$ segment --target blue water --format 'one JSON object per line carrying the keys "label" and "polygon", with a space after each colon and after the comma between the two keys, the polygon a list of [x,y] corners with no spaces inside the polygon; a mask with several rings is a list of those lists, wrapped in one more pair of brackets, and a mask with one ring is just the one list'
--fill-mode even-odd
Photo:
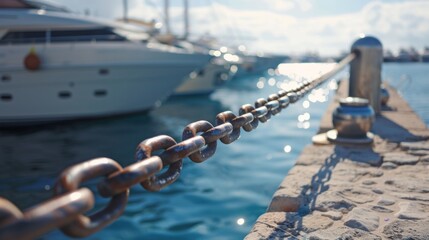
{"label": "blue water", "polygon": [[[319,122],[329,102],[325,98],[325,94],[332,95],[333,91],[329,91],[333,84],[327,83],[314,95],[312,101],[304,99],[288,108],[268,122],[249,133],[242,131],[241,139],[229,145],[218,144],[216,155],[203,163],[197,165],[185,158],[182,174],[179,180],[161,191],[156,193],[147,192],[139,186],[132,187],[125,214],[111,225],[86,239],[241,239],[248,233],[258,216],[264,213],[274,192],[305,145],[310,144],[311,137],[317,132]],[[227,110],[237,113],[239,106],[278,91],[277,85],[291,78],[300,78],[299,74],[280,75],[266,73],[260,76],[254,76],[233,80],[209,96],[201,97],[174,98],[167,101],[159,108],[147,114],[137,114],[121,117],[87,121],[79,121],[18,130],[0,130],[0,195],[9,199],[22,209],[29,207],[50,197],[55,179],[64,168],[78,162],[97,157],[108,157],[117,161],[123,166],[133,163],[134,150],[138,143],[147,138],[162,134],[169,135],[179,141],[183,127],[192,122],[203,119],[213,122],[217,113]],[[427,124],[429,123],[428,108],[424,103],[428,89],[426,76],[429,72],[429,64],[384,65],[384,75],[392,85],[397,86],[402,94]],[[42,239],[68,239],[59,231],[54,231],[42,237]],[[97,196],[97,208],[106,203],[106,199]],[[332,83],[346,75],[345,71],[335,77]],[[323,69],[324,64],[313,67]]]}
{"label": "blue water", "polygon": [[429,63],[390,63],[383,65],[383,79],[396,88],[401,96],[405,99],[416,113],[417,113],[427,126],[429,126],[429,105],[428,103],[429,99],[428,95],[429,91]]}

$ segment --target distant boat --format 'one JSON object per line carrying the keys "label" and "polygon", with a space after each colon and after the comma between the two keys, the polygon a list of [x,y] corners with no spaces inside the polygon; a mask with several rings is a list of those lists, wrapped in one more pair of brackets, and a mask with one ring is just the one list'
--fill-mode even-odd
{"label": "distant boat", "polygon": [[240,58],[236,55],[227,52],[207,44],[195,41],[191,41],[188,39],[190,26],[189,19],[189,6],[187,0],[183,0],[184,6],[184,24],[185,26],[183,36],[179,37],[171,33],[170,29],[169,14],[169,0],[164,0],[164,18],[166,33],[158,33],[154,35],[154,38],[163,43],[186,49],[192,52],[201,53],[207,53],[215,57],[202,68],[195,71],[188,76],[185,77],[184,81],[175,91],[174,95],[204,95],[212,92],[232,78],[236,72],[236,64],[240,63]]}
{"label": "distant boat", "polygon": [[397,57],[397,61],[400,62],[418,62],[420,57],[417,51],[413,48],[407,49],[401,48]]}
{"label": "distant boat", "polygon": [[0,126],[14,125],[83,118],[89,118],[128,113],[146,110],[159,106],[182,82],[193,70],[202,68],[213,57],[208,54],[192,53],[184,49],[153,42],[137,27],[73,14],[61,8],[36,1],[9,0],[0,2]]}
{"label": "distant boat", "polygon": [[193,72],[187,77],[186,77],[184,82],[176,89],[174,95],[194,95],[209,94],[216,90],[216,88],[224,84],[228,81],[234,76],[237,71],[237,64],[239,64],[240,60],[238,56],[226,53],[227,54],[222,53],[218,50],[209,50],[212,55],[214,51],[217,57],[213,58],[208,64],[201,69]]}
{"label": "distant boat", "polygon": [[238,55],[242,60],[241,64],[238,65],[238,70],[234,77],[239,78],[248,75],[259,74],[269,69],[277,69],[278,65],[290,59],[289,56],[283,55],[258,54],[250,54],[243,51],[239,51]]}

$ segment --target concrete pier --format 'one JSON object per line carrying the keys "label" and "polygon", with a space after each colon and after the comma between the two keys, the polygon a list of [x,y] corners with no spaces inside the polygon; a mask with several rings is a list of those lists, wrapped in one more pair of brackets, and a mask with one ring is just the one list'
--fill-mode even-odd
{"label": "concrete pier", "polygon": [[[245,239],[429,239],[429,130],[423,122],[393,88],[388,88],[390,95],[388,105],[382,108],[371,131],[375,136],[373,145],[334,145],[329,143],[306,146],[296,163],[274,194],[266,213],[260,216]],[[338,99],[347,95],[348,81],[343,81],[332,104],[321,121],[320,134],[332,129],[331,116],[338,103]]]}

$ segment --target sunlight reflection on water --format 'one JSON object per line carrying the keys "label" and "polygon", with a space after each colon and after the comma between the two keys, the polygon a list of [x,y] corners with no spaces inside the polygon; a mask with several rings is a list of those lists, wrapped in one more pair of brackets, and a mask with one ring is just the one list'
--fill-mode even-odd
{"label": "sunlight reflection on water", "polygon": [[[328,94],[332,93],[329,83],[312,92],[298,103],[292,104],[270,120],[250,133],[242,131],[240,139],[229,145],[218,144],[217,152],[212,158],[202,164],[194,164],[185,158],[182,174],[178,181],[159,192],[149,193],[138,186],[132,187],[129,203],[122,217],[110,226],[88,239],[217,239],[221,238],[240,239],[246,235],[259,215],[263,214],[275,190],[295,161],[303,147],[311,142],[311,137],[317,130],[318,123],[327,105]],[[294,77],[302,80],[305,76],[298,76],[301,66],[282,64],[278,71],[273,70],[265,75],[235,79],[216,91],[209,97],[197,97],[175,98],[163,103],[161,107],[147,114],[139,114],[116,118],[91,121],[82,121],[37,128],[16,132],[4,132],[0,136],[0,156],[3,160],[1,170],[0,195],[10,198],[19,205],[27,207],[51,196],[51,189],[59,172],[69,165],[95,157],[105,156],[116,160],[123,166],[133,163],[134,150],[137,144],[144,139],[162,134],[169,135],[180,141],[182,129],[191,122],[203,119],[213,122],[217,113],[227,110],[237,111],[242,104],[251,103],[258,98],[267,96],[278,91],[279,82],[289,84]],[[321,64],[309,65],[305,64],[306,68],[321,68],[313,71],[319,73],[329,68],[333,64]],[[58,230],[46,235],[45,239],[62,239],[66,238]],[[106,199],[96,196],[96,204],[99,208],[106,203]],[[275,73],[281,73],[280,69],[287,69],[289,76]]]}

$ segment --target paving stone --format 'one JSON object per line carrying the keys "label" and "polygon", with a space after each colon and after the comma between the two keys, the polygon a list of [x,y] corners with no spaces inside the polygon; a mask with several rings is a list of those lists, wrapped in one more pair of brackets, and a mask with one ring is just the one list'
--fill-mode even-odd
{"label": "paving stone", "polygon": [[415,202],[400,202],[398,205],[400,208],[399,212],[398,212],[394,215],[400,219],[406,219],[413,220],[424,219],[428,217],[429,217],[429,207]]}
{"label": "paving stone", "polygon": [[323,212],[332,211],[339,211],[343,213],[346,213],[352,210],[356,205],[350,202],[343,199],[338,199],[338,197],[333,199],[322,201],[316,205],[315,210],[318,210]]}
{"label": "paving stone", "polygon": [[384,196],[385,197],[381,197],[381,198],[378,202],[377,204],[383,206],[389,206],[395,204],[396,200],[395,202],[395,199]]}
{"label": "paving stone", "polygon": [[394,211],[390,209],[385,207],[379,206],[373,206],[372,205],[371,210],[382,213],[391,213]]}
{"label": "paving stone", "polygon": [[376,184],[376,182],[371,180],[365,180],[361,183],[364,185],[372,185]]}
{"label": "paving stone", "polygon": [[353,183],[358,181],[364,177],[365,176],[370,175],[371,170],[356,167],[352,167],[343,165],[339,165],[335,170],[335,174],[332,178],[331,181],[335,181],[338,177],[339,181],[346,182],[351,182]]}
{"label": "paving stone", "polygon": [[429,194],[411,193],[393,192],[391,192],[392,195],[399,198],[406,200],[419,201],[429,202]]}
{"label": "paving stone", "polygon": [[245,239],[249,240],[258,239],[295,239],[295,237],[298,233],[295,229],[295,227],[301,218],[297,213],[289,213],[274,212],[270,213],[266,213],[260,216],[257,220],[255,224]]}
{"label": "paving stone", "polygon": [[386,180],[385,183],[387,185],[393,185],[394,183],[394,181],[392,180]]}
{"label": "paving stone", "polygon": [[429,232],[428,228],[429,224],[429,220],[425,219],[427,220],[416,221],[396,220],[386,225],[383,230],[383,234],[384,234],[386,239],[400,239],[425,240],[429,239]]}
{"label": "paving stone", "polygon": [[379,189],[372,189],[373,192],[377,194],[382,194],[385,192],[383,190]]}
{"label": "paving stone", "polygon": [[349,213],[345,222],[344,225],[349,227],[351,228],[355,228],[360,229],[366,231],[373,231],[377,229],[379,225],[379,216],[375,213],[367,209],[356,207]]}
{"label": "paving stone", "polygon": [[[342,162],[342,164],[352,165],[353,167],[370,168],[371,166],[371,164],[360,161],[353,160],[349,159],[344,159]],[[381,164],[381,160],[380,163],[374,166],[379,166]]]}
{"label": "paving stone", "polygon": [[319,214],[313,214],[307,215],[302,218],[302,229],[299,229],[307,233],[322,229],[325,229],[333,225],[333,220],[328,217],[323,216]]}
{"label": "paving stone", "polygon": [[[374,240],[378,240],[382,239],[381,237],[365,231],[358,229],[353,229],[346,227],[333,227],[325,230],[321,230],[313,232],[307,235],[300,235],[304,238],[301,239],[318,240],[329,240],[333,239],[340,240],[352,240],[357,239]],[[300,239],[302,238],[297,238]]]}
{"label": "paving stone", "polygon": [[345,189],[338,191],[338,195],[339,195],[355,203],[360,204],[371,202],[375,200],[375,195],[371,192],[370,191],[361,189],[354,188],[352,189]]}
{"label": "paving stone", "polygon": [[373,177],[379,177],[383,176],[384,172],[381,170],[378,170],[370,172],[370,176]]}
{"label": "paving stone", "polygon": [[400,143],[400,147],[405,150],[429,150],[429,142],[427,141],[421,141],[417,142],[402,142]]}
{"label": "paving stone", "polygon": [[382,169],[390,170],[392,169],[396,169],[397,167],[397,165],[391,162],[384,162],[381,166]]}
{"label": "paving stone", "polygon": [[414,176],[402,176],[398,179],[385,181],[386,187],[385,191],[397,192],[401,192],[405,193],[406,192],[425,193],[429,193],[429,178],[425,179],[425,178],[427,174],[425,173],[420,173],[416,171]]}
{"label": "paving stone", "polygon": [[398,144],[397,143],[389,142],[383,140],[381,141],[377,141],[374,145],[374,151],[377,153],[385,153],[394,151],[398,146]]}
{"label": "paving stone", "polygon": [[353,230],[349,230],[341,235],[336,239],[341,240],[350,240],[357,239],[374,240],[379,240],[383,239],[379,236],[363,231]]}
{"label": "paving stone", "polygon": [[333,220],[338,221],[336,220],[341,220],[341,219],[343,215],[341,212],[331,211],[327,211],[329,212],[322,212],[321,215],[323,216],[328,217]]}
{"label": "paving stone", "polygon": [[392,153],[388,153],[384,154],[383,158],[383,162],[385,163],[390,162],[399,165],[412,165],[416,164],[419,160],[419,158],[418,156],[414,156],[403,152],[390,152]]}
{"label": "paving stone", "polygon": [[408,153],[412,155],[419,156],[425,156],[429,155],[429,150],[408,150]]}
{"label": "paving stone", "polygon": [[424,156],[420,158],[420,163],[425,164],[425,165],[429,164],[429,156]]}

